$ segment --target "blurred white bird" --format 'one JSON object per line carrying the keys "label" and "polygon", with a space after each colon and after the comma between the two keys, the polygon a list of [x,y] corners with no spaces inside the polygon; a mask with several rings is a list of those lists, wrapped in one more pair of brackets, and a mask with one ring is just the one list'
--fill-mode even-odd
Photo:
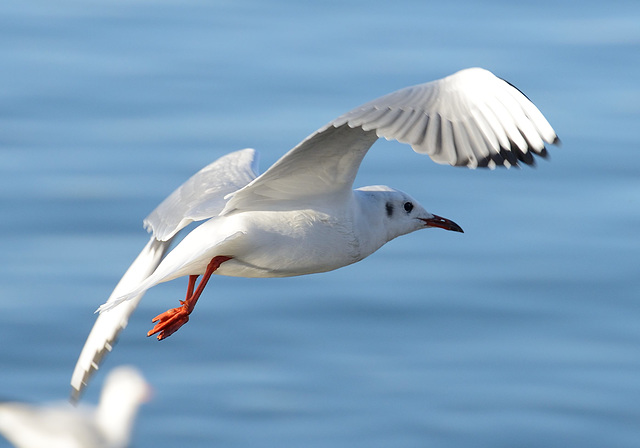
{"label": "blurred white bird", "polygon": [[[474,168],[534,164],[534,155],[546,156],[545,143],[557,143],[557,135],[539,110],[516,88],[485,70],[474,67],[439,80],[402,89],[355,108],[316,131],[287,153],[264,173],[257,177],[256,151],[248,149],[226,155],[194,175],[168,197],[145,219],[145,226],[152,234],[150,241],[126,273],[106,303],[99,308],[101,312],[85,344],[72,377],[72,395],[78,395],[122,329],[146,290],[156,284],[189,275],[186,298],[181,305],[156,317],[157,324],[147,335],[158,333],[158,340],[168,337],[186,322],[211,274],[251,277],[283,277],[330,271],[363,259],[394,238],[423,228],[436,227],[462,232],[458,224],[429,212],[408,195],[392,188],[380,186],[351,189],[361,161],[378,137],[409,143],[416,152],[427,154],[438,163]],[[163,259],[164,254],[175,235],[189,223],[207,219],[204,223],[193,230]],[[197,289],[195,283],[199,274],[203,276]]]}
{"label": "blurred white bird", "polygon": [[0,433],[18,448],[118,448],[128,446],[134,422],[140,405],[150,398],[151,389],[139,371],[132,367],[122,366],[112,370],[107,376],[100,398],[99,404],[96,408],[85,406],[74,407],[69,402],[42,406],[38,406],[16,402],[0,402]]}

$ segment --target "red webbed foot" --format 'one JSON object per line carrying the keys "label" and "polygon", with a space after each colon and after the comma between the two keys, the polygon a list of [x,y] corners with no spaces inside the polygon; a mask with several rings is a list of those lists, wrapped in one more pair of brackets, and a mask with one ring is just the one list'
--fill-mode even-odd
{"label": "red webbed foot", "polygon": [[155,317],[152,321],[152,323],[158,322],[153,329],[148,332],[146,336],[151,336],[158,333],[157,338],[159,341],[168,337],[174,333],[183,325],[189,321],[189,312],[184,301],[180,301],[181,306],[176,308],[171,309]]}

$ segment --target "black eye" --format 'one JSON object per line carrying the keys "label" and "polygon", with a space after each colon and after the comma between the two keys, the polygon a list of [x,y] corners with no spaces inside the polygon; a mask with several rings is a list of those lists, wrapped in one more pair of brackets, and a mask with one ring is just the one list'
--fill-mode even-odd
{"label": "black eye", "polygon": [[413,205],[411,202],[405,202],[404,205],[404,210],[408,213],[410,213],[412,210],[414,206]]}

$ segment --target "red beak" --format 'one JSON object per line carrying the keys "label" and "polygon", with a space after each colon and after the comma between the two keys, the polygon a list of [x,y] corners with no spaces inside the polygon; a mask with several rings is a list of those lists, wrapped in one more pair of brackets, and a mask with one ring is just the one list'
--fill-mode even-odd
{"label": "red beak", "polygon": [[420,218],[420,219],[425,222],[426,227],[436,227],[451,231],[459,232],[464,233],[462,228],[454,222],[448,219],[435,215],[430,219],[426,219]]}

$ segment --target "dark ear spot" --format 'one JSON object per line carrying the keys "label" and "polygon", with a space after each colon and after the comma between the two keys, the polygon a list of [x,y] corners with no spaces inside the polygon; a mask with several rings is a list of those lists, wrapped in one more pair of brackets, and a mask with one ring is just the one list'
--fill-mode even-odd
{"label": "dark ear spot", "polygon": [[393,215],[394,207],[392,203],[391,202],[387,202],[385,206],[386,210],[387,216],[390,217]]}

